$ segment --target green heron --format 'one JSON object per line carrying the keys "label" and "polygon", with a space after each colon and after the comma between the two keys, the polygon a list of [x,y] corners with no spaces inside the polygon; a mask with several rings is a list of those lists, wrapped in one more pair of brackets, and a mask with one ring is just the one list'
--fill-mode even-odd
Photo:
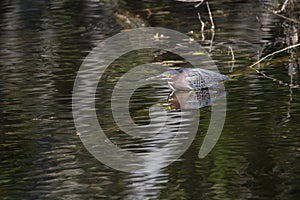
{"label": "green heron", "polygon": [[173,91],[178,90],[198,90],[215,86],[220,82],[227,80],[229,80],[229,77],[225,75],[208,70],[204,69],[196,68],[180,68],[182,69],[173,70],[169,70],[157,76],[152,77],[147,79],[149,80],[156,79],[168,80],[168,85]]}

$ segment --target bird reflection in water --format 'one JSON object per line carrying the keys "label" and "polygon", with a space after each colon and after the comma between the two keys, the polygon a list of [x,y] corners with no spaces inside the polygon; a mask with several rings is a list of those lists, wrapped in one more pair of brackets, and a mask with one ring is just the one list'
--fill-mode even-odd
{"label": "bird reflection in water", "polygon": [[168,97],[167,102],[163,104],[164,107],[166,111],[176,111],[190,109],[201,108],[212,105],[213,102],[221,98],[226,96],[227,92],[217,87],[208,89],[203,89],[196,91],[172,91]]}

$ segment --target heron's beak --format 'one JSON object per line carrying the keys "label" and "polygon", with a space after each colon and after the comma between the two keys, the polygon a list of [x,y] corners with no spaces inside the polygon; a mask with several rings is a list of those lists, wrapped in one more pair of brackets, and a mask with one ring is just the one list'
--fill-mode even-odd
{"label": "heron's beak", "polygon": [[146,79],[146,81],[159,80],[169,80],[167,81],[171,80],[171,78],[170,74],[159,74],[161,75],[154,76]]}

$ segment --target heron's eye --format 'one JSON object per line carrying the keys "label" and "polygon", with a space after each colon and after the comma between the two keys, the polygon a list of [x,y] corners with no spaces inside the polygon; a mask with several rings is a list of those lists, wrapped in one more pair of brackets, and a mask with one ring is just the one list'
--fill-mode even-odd
{"label": "heron's eye", "polygon": [[168,78],[172,75],[168,73],[169,74],[164,75]]}

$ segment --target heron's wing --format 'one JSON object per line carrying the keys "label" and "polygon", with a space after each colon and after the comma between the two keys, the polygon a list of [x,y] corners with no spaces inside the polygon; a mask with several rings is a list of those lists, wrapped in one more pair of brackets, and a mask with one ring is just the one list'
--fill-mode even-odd
{"label": "heron's wing", "polygon": [[195,90],[198,89],[210,87],[215,85],[222,81],[230,79],[225,75],[221,74],[208,70],[196,68],[192,68],[192,69],[187,71],[188,75],[187,74],[187,79],[191,87],[195,89]]}

